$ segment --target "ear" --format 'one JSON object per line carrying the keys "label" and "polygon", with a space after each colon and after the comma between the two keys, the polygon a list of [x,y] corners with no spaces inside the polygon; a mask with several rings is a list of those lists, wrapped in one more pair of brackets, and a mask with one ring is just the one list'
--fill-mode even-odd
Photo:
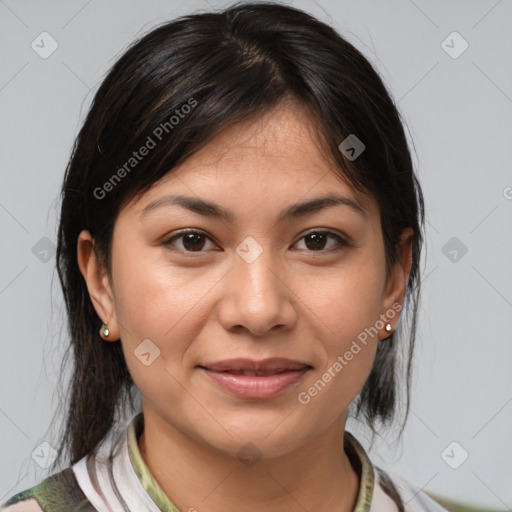
{"label": "ear", "polygon": [[119,330],[116,318],[115,309],[115,303],[111,285],[106,269],[100,265],[94,245],[94,241],[88,231],[84,230],[79,233],[77,248],[77,258],[80,271],[86,282],[90,298],[95,309],[98,315],[107,326],[110,332],[108,336],[101,335],[106,341],[116,341],[119,337]]}
{"label": "ear", "polygon": [[389,337],[391,333],[395,330],[399,317],[398,313],[402,310],[405,293],[412,264],[412,252],[413,232],[412,228],[406,228],[402,232],[397,243],[396,249],[397,253],[396,260],[388,278],[383,296],[382,304],[381,317],[387,325],[388,321],[392,326],[390,332],[384,330],[381,339]]}

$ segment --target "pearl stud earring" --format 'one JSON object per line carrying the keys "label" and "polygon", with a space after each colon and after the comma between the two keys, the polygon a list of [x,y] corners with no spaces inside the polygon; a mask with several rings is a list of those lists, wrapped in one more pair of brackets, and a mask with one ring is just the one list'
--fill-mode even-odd
{"label": "pearl stud earring", "polygon": [[102,323],[102,324],[99,331],[101,336],[108,337],[110,333],[110,331],[108,327],[105,323]]}

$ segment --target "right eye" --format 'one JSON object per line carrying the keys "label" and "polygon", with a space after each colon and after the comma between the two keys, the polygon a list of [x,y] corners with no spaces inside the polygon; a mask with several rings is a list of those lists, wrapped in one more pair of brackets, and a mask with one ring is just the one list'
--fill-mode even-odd
{"label": "right eye", "polygon": [[199,231],[191,229],[181,231],[170,238],[163,242],[164,245],[169,246],[175,246],[174,242],[177,240],[181,240],[182,247],[178,249],[184,252],[206,252],[201,250],[205,245],[205,239],[211,241],[211,239],[205,234]]}

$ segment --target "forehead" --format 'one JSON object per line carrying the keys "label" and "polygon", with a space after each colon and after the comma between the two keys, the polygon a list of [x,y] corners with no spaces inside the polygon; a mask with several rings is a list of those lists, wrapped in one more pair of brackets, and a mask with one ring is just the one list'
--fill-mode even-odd
{"label": "forehead", "polygon": [[330,192],[336,192],[371,209],[369,198],[360,194],[344,179],[339,170],[323,153],[315,132],[314,126],[304,109],[294,102],[285,102],[263,115],[255,116],[222,131],[206,145],[168,173],[132,205],[139,213],[157,198],[168,192],[204,197],[231,202],[236,208],[237,198],[244,201],[250,200],[253,205],[270,207],[277,199],[281,203],[294,202]]}
{"label": "forehead", "polygon": [[195,164],[203,162],[207,165],[221,166],[244,159],[245,168],[249,167],[253,171],[259,171],[263,173],[267,170],[280,171],[279,167],[275,168],[260,168],[250,165],[250,160],[288,161],[291,159],[296,166],[299,161],[303,161],[304,165],[319,170],[323,169],[330,164],[321,156],[315,136],[313,125],[304,110],[295,103],[288,103],[280,105],[261,116],[253,116],[247,120],[227,128],[214,138],[210,144],[194,155]]}

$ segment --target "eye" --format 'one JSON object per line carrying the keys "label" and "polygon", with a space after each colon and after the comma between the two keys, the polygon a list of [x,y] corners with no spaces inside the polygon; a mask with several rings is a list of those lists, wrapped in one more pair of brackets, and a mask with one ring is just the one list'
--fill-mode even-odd
{"label": "eye", "polygon": [[[318,252],[323,252],[340,250],[344,247],[349,245],[342,237],[335,233],[330,231],[312,231],[301,238],[298,242],[304,240],[308,251],[311,252],[315,251]],[[335,240],[334,246],[332,246],[326,250],[325,249],[326,241],[330,238]]]}
{"label": "eye", "polygon": [[205,245],[205,240],[209,240],[211,242],[210,238],[202,232],[190,229],[191,230],[184,230],[173,236],[169,239],[164,242],[164,246],[165,245],[173,246],[175,240],[181,239],[183,245],[178,248],[184,252],[205,252],[201,250]]}
{"label": "eye", "polygon": [[[307,252],[323,252],[340,250],[348,244],[342,237],[335,233],[330,231],[321,231],[317,230],[304,235],[299,241],[304,240]],[[164,242],[165,246],[173,246],[177,240],[181,240],[181,247],[177,248],[184,252],[206,252],[202,250],[208,242],[213,242],[206,234],[196,230],[191,229],[181,231]],[[329,248],[325,249],[326,242],[329,238],[334,239],[335,243]]]}

